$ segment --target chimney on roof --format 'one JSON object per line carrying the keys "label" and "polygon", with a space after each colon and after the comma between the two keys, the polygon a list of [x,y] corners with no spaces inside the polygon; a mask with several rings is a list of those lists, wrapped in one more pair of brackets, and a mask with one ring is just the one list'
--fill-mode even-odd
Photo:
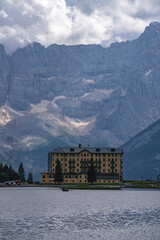
{"label": "chimney on roof", "polygon": [[79,148],[81,148],[81,144],[79,144]]}

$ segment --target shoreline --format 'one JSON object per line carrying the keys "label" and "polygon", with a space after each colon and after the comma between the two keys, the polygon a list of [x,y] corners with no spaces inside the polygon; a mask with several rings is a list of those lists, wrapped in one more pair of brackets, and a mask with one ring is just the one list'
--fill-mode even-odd
{"label": "shoreline", "polygon": [[45,187],[61,189],[62,191],[62,188],[67,188],[69,190],[114,190],[133,189],[137,189],[142,190],[140,189],[148,190],[152,189],[160,190],[160,187],[146,186],[128,186],[129,187],[114,185],[88,185],[86,186],[66,185],[42,184],[26,184],[22,185],[0,185],[0,188],[26,188],[30,187],[34,188],[38,187],[47,188]]}

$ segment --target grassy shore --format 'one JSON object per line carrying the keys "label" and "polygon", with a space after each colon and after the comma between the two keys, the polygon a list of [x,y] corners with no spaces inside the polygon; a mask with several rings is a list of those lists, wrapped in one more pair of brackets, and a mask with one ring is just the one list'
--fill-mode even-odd
{"label": "grassy shore", "polygon": [[88,184],[90,183],[77,183],[79,184],[74,183],[56,184],[30,184],[12,185],[8,185],[10,186],[4,185],[0,185],[0,187],[49,187],[58,188],[62,189],[62,188],[82,190],[120,190],[124,188],[128,188],[147,189],[160,189],[160,183],[158,183],[154,181],[148,181],[150,182],[144,181],[124,181],[119,184],[113,183],[104,184],[100,183]]}

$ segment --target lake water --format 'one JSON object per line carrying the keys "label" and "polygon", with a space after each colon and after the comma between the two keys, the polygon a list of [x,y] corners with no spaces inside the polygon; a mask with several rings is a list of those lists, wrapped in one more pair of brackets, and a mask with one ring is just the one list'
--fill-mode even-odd
{"label": "lake water", "polygon": [[0,188],[0,240],[74,240],[102,240],[100,239],[109,240],[160,240],[160,191],[148,190],[124,190],[120,191],[102,190],[74,190],[67,192],[63,192],[57,189],[37,187],[35,188],[25,187],[27,188]]}

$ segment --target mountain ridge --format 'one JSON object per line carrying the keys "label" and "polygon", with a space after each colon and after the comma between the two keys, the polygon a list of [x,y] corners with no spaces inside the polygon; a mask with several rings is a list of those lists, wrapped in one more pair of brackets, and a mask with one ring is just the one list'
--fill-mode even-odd
{"label": "mountain ridge", "polygon": [[124,178],[128,180],[129,179],[135,179],[135,180],[143,178],[144,180],[152,178],[152,179],[156,180],[156,176],[160,174],[160,147],[159,149],[160,143],[160,118],[159,120],[155,122],[139,133],[128,141],[128,142],[121,146],[123,148],[124,152],[123,164],[124,172]]}
{"label": "mountain ridge", "polygon": [[[148,126],[152,123],[160,118],[160,101],[159,97],[160,87],[159,77],[160,73],[160,35],[159,33],[160,23],[151,23],[140,36],[136,40],[119,43],[112,43],[108,49],[96,44],[88,45],[78,45],[71,46],[52,44],[46,48],[38,43],[33,43],[21,49],[17,49],[10,58],[5,52],[4,46],[0,46],[0,64],[1,68],[0,77],[0,130],[2,134],[0,137],[1,142],[0,146],[1,158],[2,161],[10,161],[19,163],[21,156],[33,151],[33,144],[36,155],[42,145],[55,146],[63,144],[76,145],[81,142],[83,145],[102,146],[120,146],[140,131]],[[30,162],[34,162],[34,155],[28,154],[33,157],[26,158],[26,164]],[[39,160],[44,167],[44,159],[39,156]],[[23,146],[27,143],[28,148]],[[3,156],[9,156],[4,159]]]}

